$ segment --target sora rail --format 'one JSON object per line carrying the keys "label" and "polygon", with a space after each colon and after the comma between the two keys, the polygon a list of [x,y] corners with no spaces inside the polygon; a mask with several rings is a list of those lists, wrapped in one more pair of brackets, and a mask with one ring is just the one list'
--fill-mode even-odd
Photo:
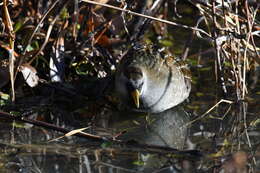
{"label": "sora rail", "polygon": [[120,99],[123,104],[129,109],[140,112],[146,112],[157,113],[162,112],[179,104],[185,100],[189,95],[191,88],[190,78],[189,71],[187,67],[184,63],[175,61],[172,57],[168,57],[164,55],[160,52],[155,49],[150,45],[144,45],[142,46],[138,45],[131,48],[122,59],[117,70],[115,80],[115,86],[116,92]]}

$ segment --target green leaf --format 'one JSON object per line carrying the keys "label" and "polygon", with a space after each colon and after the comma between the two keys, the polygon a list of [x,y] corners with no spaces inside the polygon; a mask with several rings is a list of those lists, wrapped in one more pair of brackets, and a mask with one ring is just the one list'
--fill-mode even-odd
{"label": "green leaf", "polygon": [[160,43],[164,46],[169,47],[173,46],[173,44],[171,40],[160,40]]}
{"label": "green leaf", "polygon": [[145,163],[142,161],[137,161],[139,160],[135,161],[134,160],[133,164],[139,166],[144,166]]}
{"label": "green leaf", "polygon": [[0,92],[0,106],[3,106],[9,103],[10,103],[10,99],[11,99],[9,94],[7,94]]}
{"label": "green leaf", "polygon": [[107,148],[111,146],[112,144],[112,142],[105,142],[101,144],[102,149],[103,148]]}
{"label": "green leaf", "polygon": [[14,28],[14,32],[16,32],[20,29],[21,29],[23,25],[23,21],[17,21],[19,22],[15,23]]}
{"label": "green leaf", "polygon": [[197,91],[196,96],[198,96],[199,97],[204,95],[204,93],[198,92]]}
{"label": "green leaf", "polygon": [[67,8],[63,8],[60,15],[60,18],[64,20],[68,18],[69,16],[69,14]]}

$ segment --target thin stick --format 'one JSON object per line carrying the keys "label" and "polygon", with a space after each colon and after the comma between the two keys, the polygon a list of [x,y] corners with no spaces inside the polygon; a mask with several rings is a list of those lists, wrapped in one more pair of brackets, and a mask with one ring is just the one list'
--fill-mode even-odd
{"label": "thin stick", "polygon": [[30,45],[33,38],[36,33],[42,24],[45,19],[56,5],[59,1],[60,0],[56,0],[51,6],[44,14],[35,28],[29,39],[27,44],[22,54],[23,55],[25,55],[26,51],[27,52],[29,45]]}
{"label": "thin stick", "polygon": [[[94,135],[82,132],[78,133],[74,134],[75,136],[82,137],[89,140],[103,143],[106,142],[110,142],[114,144],[113,146],[116,147],[116,146],[120,147],[124,146],[124,150],[126,150],[125,147],[132,150],[136,149],[137,150],[144,151],[142,150],[148,151],[152,153],[165,153],[170,154],[168,153],[174,154],[178,154],[185,155],[190,157],[192,156],[199,157],[203,155],[197,150],[183,150],[185,151],[180,150],[170,147],[164,146],[154,145],[135,143],[130,143],[126,141],[122,141],[110,138]],[[55,125],[40,121],[26,118],[24,117],[19,116],[15,116],[9,113],[0,111],[0,118],[4,118],[7,119],[20,121],[26,123],[32,124],[39,127],[43,127],[48,129],[57,131],[65,134],[71,132],[71,130],[56,126]]]}
{"label": "thin stick", "polygon": [[162,19],[157,18],[155,17],[142,14],[134,12],[133,11],[114,6],[107,4],[102,3],[89,0],[81,0],[84,2],[91,4],[98,5],[109,8],[125,12],[126,13],[137,16],[143,17],[157,21],[168,24],[180,27],[187,29],[189,29],[197,31],[202,33],[209,37],[211,37],[210,34],[209,34],[203,30],[198,28],[185,25],[175,23],[175,22],[170,21]]}
{"label": "thin stick", "polygon": [[13,103],[15,101],[15,97],[14,80],[14,67],[15,69],[14,63],[15,61],[14,50],[15,34],[13,28],[11,19],[7,6],[7,0],[4,0],[3,3],[4,18],[4,22],[8,31],[9,39],[9,41],[10,49],[8,49],[9,57],[9,71],[11,84],[12,98]]}
{"label": "thin stick", "polygon": [[[36,126],[42,127],[53,130],[63,133],[67,134],[68,133],[72,131],[70,130],[56,126],[52,124],[51,124],[41,121],[30,119],[23,117],[19,116],[15,116],[6,112],[1,112],[0,110],[0,118],[4,118],[14,120],[20,121],[26,123],[32,124]],[[105,141],[102,137],[94,135],[92,135],[82,132],[74,134],[75,136],[82,137],[89,139],[103,142]]]}
{"label": "thin stick", "polygon": [[188,126],[194,123],[194,122],[199,120],[203,118],[214,109],[221,103],[225,103],[232,104],[233,102],[229,100],[222,99],[218,102],[203,114],[199,117],[185,124],[185,126]]}
{"label": "thin stick", "polygon": [[35,60],[45,47],[48,42],[52,29],[56,21],[59,17],[59,15],[57,15],[53,20],[49,26],[47,32],[45,39],[39,50],[37,52],[31,59],[31,60],[27,63],[30,64]]}
{"label": "thin stick", "polygon": [[94,165],[97,166],[102,166],[100,165],[105,166],[119,170],[122,170],[124,172],[129,172],[138,173],[138,171],[133,170],[125,168],[118,166],[108,163],[102,162],[103,161],[101,161],[94,162]]}

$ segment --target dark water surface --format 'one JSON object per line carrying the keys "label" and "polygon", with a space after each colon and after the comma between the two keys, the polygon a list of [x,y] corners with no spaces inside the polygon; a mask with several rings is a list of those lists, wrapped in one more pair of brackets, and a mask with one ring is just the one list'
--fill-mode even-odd
{"label": "dark water surface", "polygon": [[[90,127],[85,132],[105,137],[116,137],[117,140],[129,141],[129,145],[137,143],[170,147],[181,150],[200,150],[203,156],[196,155],[192,156],[152,150],[145,148],[138,148],[126,146],[116,146],[112,145],[108,142],[95,142],[78,137],[67,137],[51,141],[52,140],[63,135],[63,134],[47,129],[16,121],[1,120],[1,132],[0,143],[1,147],[0,168],[1,172],[113,172],[191,172],[212,172],[213,168],[220,171],[224,162],[232,157],[232,155],[238,151],[245,151],[247,158],[246,164],[249,170],[259,171],[260,160],[259,149],[260,137],[259,124],[260,110],[259,81],[257,86],[250,94],[244,102],[232,103],[223,102],[206,114],[205,113],[219,101],[215,88],[209,86],[214,86],[206,82],[205,85],[194,85],[194,89],[188,102],[159,114],[152,114],[125,112],[109,110],[110,107],[99,107],[97,113],[91,112],[87,113],[96,115],[94,119],[89,114],[84,117],[71,116],[81,114],[76,112],[61,112],[59,107],[49,107],[52,109],[46,119],[46,113],[39,111],[27,118],[36,118],[40,121],[44,114],[43,120],[71,130],[84,127]],[[185,142],[187,138],[188,133],[188,142]]]}

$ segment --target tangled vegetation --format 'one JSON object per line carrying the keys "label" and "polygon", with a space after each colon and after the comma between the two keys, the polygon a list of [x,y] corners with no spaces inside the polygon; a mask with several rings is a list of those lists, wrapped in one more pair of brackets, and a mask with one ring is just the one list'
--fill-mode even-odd
{"label": "tangled vegetation", "polygon": [[[210,124],[219,124],[211,128],[213,136],[198,138],[194,135],[204,130],[197,129],[191,132],[198,149],[207,154],[207,158],[196,164],[196,170],[218,172],[222,171],[253,172],[260,171],[259,122],[260,83],[259,79],[260,47],[260,3],[256,0],[215,0],[187,0],[183,1],[173,0],[135,1],[127,0],[76,0],[72,1],[64,0],[35,1],[31,0],[3,0],[1,4],[0,29],[0,115],[18,114],[19,118],[37,113],[36,119],[58,124],[57,116],[74,116],[75,121],[86,119],[90,122],[95,120],[96,115],[106,114],[108,109],[115,108],[118,101],[110,93],[112,86],[113,75],[121,58],[132,43],[139,41],[145,44],[153,44],[166,52],[186,61],[190,66],[193,84],[190,102],[185,108],[192,114],[192,120],[189,124],[190,127],[203,124],[207,129]],[[28,123],[35,123],[30,121],[24,121]],[[64,133],[69,132],[60,130]]]}

